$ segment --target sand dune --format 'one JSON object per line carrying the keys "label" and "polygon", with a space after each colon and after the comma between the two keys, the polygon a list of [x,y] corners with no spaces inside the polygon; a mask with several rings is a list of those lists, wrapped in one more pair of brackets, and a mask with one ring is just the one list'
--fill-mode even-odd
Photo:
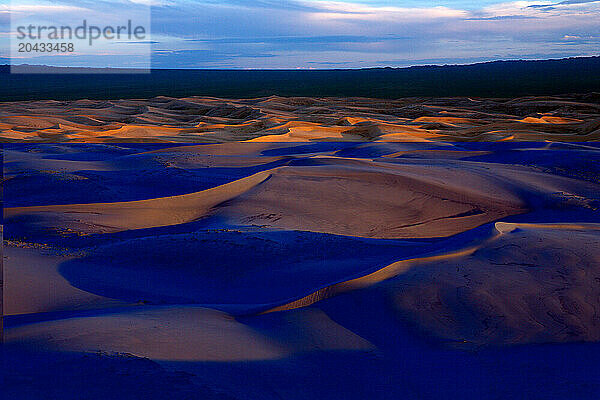
{"label": "sand dune", "polygon": [[125,302],[95,295],[71,286],[58,271],[58,265],[76,256],[48,254],[48,250],[20,248],[16,243],[8,242],[3,251],[5,267],[4,271],[5,281],[3,289],[4,293],[4,315],[13,315],[43,313],[58,311],[103,308],[126,305]]}
{"label": "sand dune", "polygon": [[93,204],[83,204],[5,208],[3,216],[7,219],[23,216],[36,215],[42,218],[41,225],[58,229],[62,227],[66,232],[70,231],[82,234],[116,232],[126,230],[147,228],[181,224],[203,217],[215,206],[237,196],[269,178],[271,171],[263,171],[246,178],[201,192],[177,196],[129,202]]}
{"label": "sand dune", "polygon": [[[187,223],[212,214],[227,219],[231,224],[262,226],[374,238],[417,238],[449,236],[505,216],[521,213],[526,210],[526,205],[521,199],[501,184],[489,184],[481,171],[448,171],[448,167],[383,165],[354,160],[317,158],[312,166],[289,166],[263,171],[227,184],[200,192],[168,197],[127,202],[61,205],[5,208],[3,216],[7,219],[36,217],[32,221],[35,226],[74,232],[81,234],[116,232],[126,230],[150,228]],[[326,204],[339,204],[334,211]]]}
{"label": "sand dune", "polygon": [[368,287],[380,282],[390,279],[416,266],[421,264],[440,261],[473,254],[479,247],[471,247],[459,251],[440,255],[404,260],[398,261],[369,274],[356,278],[334,284],[318,290],[300,299],[266,310],[262,313],[268,313],[295,309],[309,306],[326,299],[343,293]]}
{"label": "sand dune", "polygon": [[469,345],[593,341],[600,340],[598,327],[600,323],[597,314],[598,287],[597,282],[600,253],[597,248],[600,226],[561,224],[501,224],[503,234],[472,252],[458,257],[423,265],[372,290],[383,290],[390,300],[390,307],[400,313],[420,331],[447,341]]}
{"label": "sand dune", "polygon": [[[419,165],[392,166],[353,160],[320,158],[313,161],[313,165],[282,168],[261,186],[240,196],[217,210],[216,214],[238,224],[264,226],[376,238],[416,238],[449,236],[505,216],[522,212],[526,209],[525,204],[516,196],[500,184],[489,184],[478,171],[466,171],[448,170],[448,166],[442,167]],[[334,209],[325,204],[337,204]]]}
{"label": "sand dune", "polygon": [[297,142],[331,140],[354,141],[429,141],[434,140],[477,141],[515,140],[538,141],[548,140],[581,141],[599,140],[600,136],[600,106],[587,102],[581,96],[545,97],[534,97],[515,99],[418,98],[395,100],[384,100],[361,98],[285,98],[273,96],[268,98],[246,99],[222,99],[199,97],[177,99],[160,97],[144,100],[82,100],[66,102],[43,101],[6,103],[0,104],[0,139],[7,141],[62,142],[228,142],[232,141],[273,142]]}
{"label": "sand dune", "polygon": [[[288,319],[288,323],[302,328],[302,335],[291,335],[285,324],[271,326],[270,332],[260,332],[241,323],[225,313],[197,307],[144,307],[137,309],[133,308],[108,314],[81,318],[71,318],[29,325],[11,330],[6,338],[8,346],[16,342],[33,346],[40,342],[48,350],[75,351],[94,351],[101,349],[127,353],[142,357],[149,357],[156,360],[225,362],[279,359],[298,353],[319,350],[372,350],[374,346],[335,323],[319,310],[307,310]],[[157,326],[156,320],[161,320],[161,326]],[[58,338],[48,341],[48,336]],[[279,337],[273,341],[269,336]]]}
{"label": "sand dune", "polygon": [[306,307],[323,300],[343,293],[369,287],[393,278],[423,264],[425,269],[429,265],[443,261],[459,263],[458,259],[472,256],[477,252],[500,240],[503,235],[518,232],[524,229],[553,230],[563,230],[570,236],[575,232],[593,232],[600,231],[600,225],[594,224],[534,224],[497,222],[490,238],[483,238],[481,243],[452,252],[425,257],[401,260],[370,273],[359,277],[327,286],[297,300],[270,309],[264,312],[274,312]]}
{"label": "sand dune", "polygon": [[351,298],[369,296],[386,298],[388,307],[424,334],[465,347],[473,346],[580,341],[597,341],[600,322],[596,313],[598,263],[600,259],[600,252],[595,244],[600,236],[600,224],[525,224],[500,222],[495,224],[495,234],[480,244],[451,253],[422,258],[403,260],[366,275],[326,287],[305,297],[272,309],[267,312],[284,311],[314,305],[318,308],[321,301],[348,292],[359,291],[340,301],[353,302]]}
{"label": "sand dune", "polygon": [[[448,163],[438,166],[424,164],[400,165],[337,157],[309,157],[297,165],[292,164],[268,170],[204,191],[175,196],[126,202],[19,207],[5,208],[4,215],[7,219],[36,217],[30,222],[36,226],[75,232],[82,234],[116,232],[126,230],[150,228],[187,223],[209,215],[216,215],[238,225],[262,226],[374,238],[418,238],[450,236],[502,217],[524,212],[528,207],[506,182],[489,178],[490,173],[481,167],[461,170]],[[558,178],[542,177],[537,180],[552,182]],[[175,164],[181,166],[180,158],[176,155]],[[327,204],[338,204],[333,211]],[[228,158],[219,162],[231,165]]]}
{"label": "sand dune", "polygon": [[[106,385],[136,394],[124,398],[145,398],[148,389],[164,398],[289,399],[365,399],[598,398],[600,310],[600,146],[594,143],[540,142],[470,143],[477,139],[576,138],[596,132],[596,106],[565,98],[529,98],[510,100],[426,99],[385,102],[363,99],[337,100],[268,98],[251,100],[167,99],[116,101],[38,102],[18,105],[4,123],[33,139],[70,127],[61,140],[74,139],[88,123],[87,138],[125,140],[151,130],[155,140],[179,142],[183,133],[223,139],[241,138],[247,142],[199,144],[169,143],[153,144],[61,143],[4,145],[4,239],[6,356],[11,362],[3,388],[9,396],[106,399]],[[297,142],[250,141],[278,135]],[[440,142],[437,138],[460,137],[462,142]],[[390,134],[404,142],[382,142]],[[31,121],[20,116],[38,113]]]}

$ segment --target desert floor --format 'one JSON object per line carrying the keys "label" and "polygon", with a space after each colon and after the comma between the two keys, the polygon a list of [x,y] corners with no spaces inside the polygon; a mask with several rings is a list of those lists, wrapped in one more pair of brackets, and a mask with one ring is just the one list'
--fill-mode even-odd
{"label": "desert floor", "polygon": [[[362,99],[320,109],[319,100],[293,100],[305,111],[301,118],[287,110],[293,99],[262,99],[271,109],[259,113],[250,101],[232,101],[197,117],[188,108],[224,101],[200,99],[106,102],[39,102],[19,107],[13,103],[0,106],[1,135],[17,139],[116,140],[157,134],[162,141],[185,141],[189,136],[251,141],[211,144],[24,143],[3,145],[4,237],[4,393],[7,399],[428,399],[598,399],[600,395],[600,144],[587,141],[572,143],[542,141],[557,136],[588,140],[598,135],[598,109],[570,113],[574,100],[552,115],[525,116],[517,108],[483,122],[474,101],[464,100],[473,114],[440,111],[434,99],[414,107],[414,118],[384,112],[361,115]],[[471,142],[475,139],[523,138],[536,141]],[[253,122],[231,124],[234,113]],[[448,135],[463,138],[463,142],[447,142]]]}

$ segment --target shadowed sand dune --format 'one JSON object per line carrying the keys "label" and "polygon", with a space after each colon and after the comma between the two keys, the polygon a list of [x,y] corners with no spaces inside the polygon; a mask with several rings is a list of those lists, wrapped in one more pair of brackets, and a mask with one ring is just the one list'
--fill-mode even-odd
{"label": "shadowed sand dune", "polygon": [[[141,384],[164,397],[176,398],[307,399],[393,399],[569,398],[594,399],[599,396],[600,310],[600,146],[594,143],[532,142],[329,142],[318,136],[386,138],[399,124],[469,137],[490,138],[486,128],[517,125],[538,137],[594,129],[594,107],[572,99],[544,98],[509,100],[452,99],[456,108],[447,113],[449,100],[423,100],[419,103],[385,102],[268,98],[225,103],[218,99],[160,99],[148,101],[44,103],[46,107],[70,107],[75,111],[35,120],[36,129],[49,130],[87,109],[88,117],[69,120],[68,124],[90,124],[101,133],[106,121],[115,135],[135,135],[151,114],[168,125],[191,123],[208,135],[243,135],[249,141],[270,134],[319,141],[291,143],[257,142],[209,144],[4,144],[4,239],[6,354],[15,367],[6,371],[7,393],[27,393],[30,399],[52,393],[57,398],[79,399],[87,390],[61,377],[62,371],[95,384],[102,376],[126,391]],[[168,127],[156,137],[180,140]],[[3,123],[26,124],[27,119],[10,117]],[[107,398],[101,390],[85,398]],[[128,114],[130,129],[119,126]],[[533,115],[538,109],[549,115]]]}
{"label": "shadowed sand dune", "polygon": [[[72,318],[30,325],[12,330],[7,338],[8,342],[25,339],[32,345],[39,341],[50,350],[93,351],[99,348],[110,348],[117,351],[160,360],[193,361],[243,361],[277,359],[285,357],[297,352],[310,351],[316,348],[324,350],[372,350],[374,346],[335,323],[320,310],[307,310],[290,318],[289,323],[302,328],[302,333],[291,337],[284,324],[272,326],[271,335],[281,337],[278,342],[269,339],[267,335],[244,325],[225,313],[197,307],[176,307],[145,307],[141,309],[131,309],[105,315],[82,318]],[[48,334],[58,340],[47,343]],[[161,320],[164,326],[156,326],[156,320]]]}
{"label": "shadowed sand dune", "polygon": [[366,296],[385,298],[386,307],[423,333],[444,341],[463,346],[500,345],[534,343],[594,341],[600,340],[600,319],[597,314],[600,272],[600,251],[597,245],[600,235],[600,224],[536,224],[496,223],[495,235],[475,246],[443,255],[400,261],[367,275],[329,286],[299,300],[273,308],[270,312],[306,307],[339,294],[364,289],[364,293],[349,294],[346,302]]}
{"label": "shadowed sand dune", "polygon": [[363,276],[327,286],[300,299],[263,311],[267,313],[296,309],[310,306],[318,302],[343,293],[368,287],[392,278],[409,270],[412,268],[421,264],[435,262],[459,257],[472,254],[477,250],[477,247],[472,247],[441,255],[410,259],[398,261],[369,274]]}
{"label": "shadowed sand dune", "polygon": [[19,247],[16,243],[7,242],[3,252],[4,261],[7,266],[4,272],[5,280],[3,288],[4,296],[3,315],[13,315],[43,313],[66,310],[74,310],[93,309],[120,306],[126,304],[121,301],[100,296],[75,288],[59,273],[58,268],[60,264],[77,256],[73,255],[57,255],[41,249],[30,249]]}
{"label": "shadowed sand dune", "polygon": [[597,313],[600,290],[598,283],[600,276],[600,250],[597,245],[600,239],[600,225],[552,224],[504,224],[499,228],[504,231],[502,235],[468,255],[450,260],[444,260],[416,270],[409,276],[388,283],[391,306],[404,315],[420,329],[445,340],[456,341],[462,340],[479,345],[543,342],[600,341],[600,319]]}
{"label": "shadowed sand dune", "polygon": [[538,141],[548,140],[581,141],[599,140],[600,136],[600,105],[589,101],[585,96],[527,97],[515,99],[429,98],[415,98],[396,100],[383,100],[363,98],[293,98],[273,97],[244,100],[194,97],[180,99],[161,97],[144,100],[95,100],[11,102],[0,103],[0,139],[5,141],[90,142],[207,142],[251,141],[266,142],[349,141],[480,141],[515,140]]}

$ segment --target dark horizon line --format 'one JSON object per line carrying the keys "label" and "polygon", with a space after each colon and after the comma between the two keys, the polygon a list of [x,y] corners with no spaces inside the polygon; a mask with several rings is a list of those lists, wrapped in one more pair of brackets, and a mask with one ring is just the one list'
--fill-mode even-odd
{"label": "dark horizon line", "polygon": [[592,56],[578,56],[558,58],[538,59],[502,59],[461,64],[425,64],[400,67],[385,66],[356,68],[148,68],[106,67],[57,66],[32,64],[0,64],[0,69],[15,67],[23,67],[55,69],[88,70],[97,70],[132,71],[230,71],[234,72],[249,71],[330,71],[357,71],[380,70],[404,70],[424,68],[433,68],[466,67],[502,63],[532,63],[584,59],[600,59],[600,55]]}

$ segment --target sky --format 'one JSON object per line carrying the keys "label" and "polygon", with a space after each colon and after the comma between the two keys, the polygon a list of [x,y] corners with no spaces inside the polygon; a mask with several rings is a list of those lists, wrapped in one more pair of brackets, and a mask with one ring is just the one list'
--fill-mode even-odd
{"label": "sky", "polygon": [[[151,19],[151,39],[143,43],[151,52],[153,68],[188,68],[281,69],[393,67],[430,64],[460,64],[503,59],[541,59],[598,55],[600,40],[600,1],[573,0],[500,2],[492,0],[474,1],[459,0],[431,1],[358,0],[354,1],[297,0],[90,0],[14,1],[0,0],[0,63],[10,58],[11,19],[31,11],[33,4],[47,16],[55,14],[73,21],[80,20],[91,10],[102,13],[108,20],[120,21],[147,12]],[[82,62],[103,66],[117,59],[126,65],[134,66],[141,54],[135,54],[142,44],[122,42],[118,45],[106,46],[100,51],[85,54],[78,52],[57,57],[63,65],[77,65]],[[30,59],[25,56],[18,61],[30,63],[53,63],[48,56],[36,56]]]}

